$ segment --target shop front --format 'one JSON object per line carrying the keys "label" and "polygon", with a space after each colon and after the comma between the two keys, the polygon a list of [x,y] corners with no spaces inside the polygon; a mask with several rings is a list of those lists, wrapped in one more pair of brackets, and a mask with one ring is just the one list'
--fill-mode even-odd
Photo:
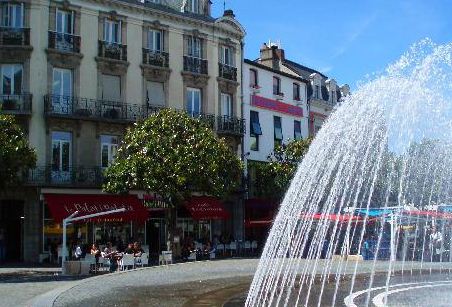
{"label": "shop front", "polygon": [[109,241],[115,246],[120,247],[129,242],[138,241],[144,244],[146,241],[146,222],[149,217],[149,212],[135,195],[116,195],[96,194],[92,195],[72,194],[44,194],[43,213],[42,252],[45,253],[55,254],[62,241],[62,220],[77,211],[79,216],[103,212],[116,209],[125,208],[124,212],[117,213],[81,221],[68,226],[67,231],[68,248],[72,249],[72,246],[76,243],[88,245],[94,243],[103,246]]}
{"label": "shop front", "polygon": [[278,208],[276,203],[272,201],[264,199],[253,198],[245,201],[245,226],[246,230],[245,237],[246,241],[257,241],[258,245],[262,247],[265,242],[267,238],[273,222],[275,216],[277,212]]}

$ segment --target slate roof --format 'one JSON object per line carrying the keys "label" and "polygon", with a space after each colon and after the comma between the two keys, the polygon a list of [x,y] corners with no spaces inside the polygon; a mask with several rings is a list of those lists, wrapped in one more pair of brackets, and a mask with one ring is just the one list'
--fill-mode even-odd
{"label": "slate roof", "polygon": [[180,10],[177,10],[169,6],[163,4],[159,4],[150,2],[141,3],[139,0],[119,0],[119,1],[141,6],[150,8],[168,13],[191,18],[202,21],[209,22],[215,22],[216,18],[211,17],[213,16],[208,16],[201,14],[197,14],[189,12],[180,12]]}
{"label": "slate roof", "polygon": [[294,75],[278,70],[276,70],[272,68],[259,63],[257,61],[253,61],[248,59],[244,59],[244,62],[248,64],[264,70],[265,70],[290,78],[294,80],[299,80],[297,81],[303,82],[307,84],[310,84],[309,79],[307,78],[298,77]]}
{"label": "slate roof", "polygon": [[320,72],[311,68],[302,65],[289,60],[285,59],[283,63],[283,65],[290,69],[296,73],[302,76],[303,78],[308,79],[311,74],[316,73],[320,74],[323,78],[328,79],[328,77]]}

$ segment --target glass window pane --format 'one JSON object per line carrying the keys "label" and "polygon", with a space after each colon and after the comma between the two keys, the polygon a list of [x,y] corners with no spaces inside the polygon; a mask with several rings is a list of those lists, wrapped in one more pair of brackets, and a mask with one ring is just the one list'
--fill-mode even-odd
{"label": "glass window pane", "polygon": [[66,18],[66,26],[65,33],[72,34],[73,34],[73,27],[72,13],[70,12],[65,12]]}
{"label": "glass window pane", "polygon": [[61,71],[57,69],[54,69],[53,72],[53,82],[52,87],[54,96],[55,95],[61,95],[62,93],[61,75]]}
{"label": "glass window pane", "polygon": [[2,93],[8,95],[8,94],[12,94],[12,84],[13,80],[12,71],[13,69],[11,65],[3,65],[2,68]]}
{"label": "glass window pane", "polygon": [[65,171],[69,171],[70,165],[70,143],[68,142],[62,142],[62,169],[60,170]]}
{"label": "glass window pane", "polygon": [[160,31],[156,31],[155,34],[156,38],[155,36],[155,49],[156,51],[160,51],[162,50],[161,45],[161,33]]}
{"label": "glass window pane", "polygon": [[15,65],[14,82],[14,94],[18,95],[22,93],[22,66],[20,65]]}
{"label": "glass window pane", "polygon": [[62,77],[63,75],[63,95],[66,96],[71,97],[72,95],[72,72],[69,70],[63,70]]}
{"label": "glass window pane", "polygon": [[13,26],[16,28],[21,28],[22,26],[22,6],[20,5],[13,5],[13,6],[15,13],[15,18]]}
{"label": "glass window pane", "polygon": [[59,33],[63,33],[63,15],[62,11],[57,10],[56,21],[56,31]]}
{"label": "glass window pane", "polygon": [[154,50],[154,31],[150,30],[148,33],[148,49],[153,50]]}
{"label": "glass window pane", "polygon": [[58,171],[60,167],[60,142],[58,141],[54,141],[52,144],[52,170],[54,171]]}
{"label": "glass window pane", "polygon": [[193,91],[191,90],[187,90],[186,101],[186,108],[188,113],[191,114],[193,113]]}
{"label": "glass window pane", "polygon": [[103,146],[102,144],[101,159],[101,166],[104,167],[108,167],[108,161],[109,163],[108,154],[108,145],[104,144]]}
{"label": "glass window pane", "polygon": [[6,27],[9,26],[9,16],[8,5],[2,5],[1,7],[1,11],[2,21],[1,25]]}

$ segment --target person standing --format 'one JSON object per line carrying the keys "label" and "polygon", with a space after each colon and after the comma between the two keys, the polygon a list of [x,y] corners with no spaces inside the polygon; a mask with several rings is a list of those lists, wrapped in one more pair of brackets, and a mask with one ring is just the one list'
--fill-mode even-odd
{"label": "person standing", "polygon": [[431,257],[432,261],[436,262],[441,261],[441,256],[443,249],[443,238],[441,232],[438,231],[436,225],[432,226],[432,231],[430,235],[430,247]]}

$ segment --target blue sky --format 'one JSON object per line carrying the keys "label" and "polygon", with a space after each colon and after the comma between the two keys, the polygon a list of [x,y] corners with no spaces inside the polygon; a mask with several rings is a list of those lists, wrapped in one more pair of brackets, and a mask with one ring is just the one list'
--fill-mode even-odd
{"label": "blue sky", "polygon": [[[271,1],[267,0],[226,0],[226,7],[234,10],[237,19],[243,24],[247,31],[245,58],[254,59],[259,56],[259,47],[269,39],[281,42],[287,58],[321,71],[337,80],[339,84],[348,83],[352,88],[368,74],[383,71],[388,64],[396,60],[414,43],[429,36],[436,43],[452,42],[452,0],[347,0],[343,1],[333,0],[316,1],[290,0]],[[223,0],[214,0],[213,15],[218,17],[223,11]]]}

